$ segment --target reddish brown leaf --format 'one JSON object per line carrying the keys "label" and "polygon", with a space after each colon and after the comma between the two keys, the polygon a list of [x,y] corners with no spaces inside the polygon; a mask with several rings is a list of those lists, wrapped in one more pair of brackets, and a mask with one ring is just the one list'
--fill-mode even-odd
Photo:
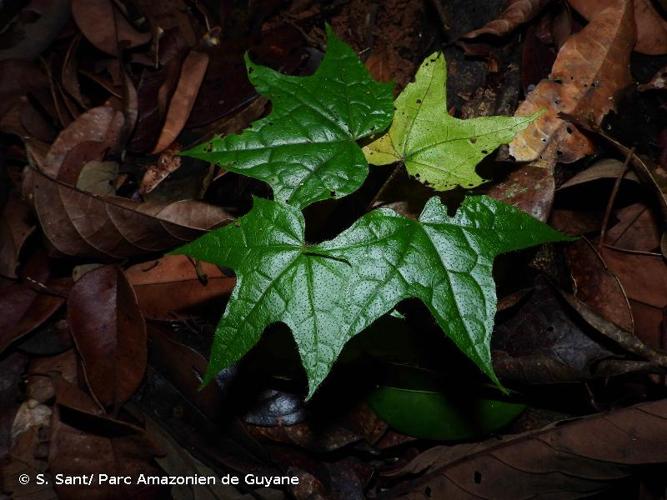
{"label": "reddish brown leaf", "polygon": [[555,159],[550,155],[546,155],[545,158],[540,158],[527,165],[521,166],[516,169],[500,182],[489,187],[486,194],[498,200],[512,205],[540,220],[545,221],[549,218],[554,199],[555,187],[554,173]]}
{"label": "reddish brown leaf", "polygon": [[121,270],[112,266],[105,266],[89,272],[76,282],[69,295],[67,316],[73,338],[83,361],[86,380],[93,394],[104,405],[117,407],[129,398],[137,389],[143,378],[146,366],[147,350],[146,328],[133,291]]}
{"label": "reddish brown leaf", "polygon": [[18,264],[19,253],[29,235],[35,230],[30,220],[30,209],[15,193],[11,193],[0,216],[0,275],[12,278],[16,278],[16,268]]}
{"label": "reddish brown leaf", "polygon": [[[604,159],[595,163],[591,166],[575,175],[559,187],[559,190],[571,187],[602,179],[610,179],[614,180],[620,177],[626,171],[626,167],[621,161],[614,159]],[[637,175],[633,172],[629,171],[623,176],[623,180],[639,182]]]}
{"label": "reddish brown leaf", "polygon": [[526,116],[544,109],[548,110],[524,130],[517,135],[510,145],[510,153],[517,161],[532,161],[545,154],[548,146],[555,143],[556,151],[547,150],[562,162],[572,162],[594,151],[590,140],[569,123],[559,117],[559,113],[578,117],[588,122],[600,123],[602,119],[615,105],[614,97],[617,91],[631,84],[632,80],[629,70],[629,59],[635,36],[632,5],[624,0],[615,0],[610,6],[599,12],[583,30],[569,38],[560,50],[549,77],[538,84],[516,111],[516,116]]}
{"label": "reddish brown leaf", "polygon": [[398,471],[397,475],[426,474],[416,480],[407,481],[390,492],[389,498],[475,498],[514,499],[540,496],[549,491],[552,498],[575,498],[589,496],[608,489],[613,481],[627,477],[635,466],[665,463],[664,449],[667,445],[667,400],[661,400],[575,420],[553,424],[541,430],[503,438],[495,437],[487,442],[435,447],[424,452]]}
{"label": "reddish brown leaf", "polygon": [[[39,327],[57,311],[64,302],[63,298],[53,292],[63,293],[66,288],[59,283],[49,282],[49,276],[48,263],[44,255],[38,254],[29,261],[23,274],[26,278],[23,282],[0,288],[0,352],[4,351],[10,344]],[[53,290],[46,289],[47,285],[53,286]]]}
{"label": "reddish brown leaf", "polygon": [[588,240],[582,239],[566,247],[566,253],[574,285],[574,295],[596,313],[628,332],[634,332],[634,322],[628,299],[617,277],[607,269],[601,257]]}
{"label": "reddish brown leaf", "polygon": [[654,348],[664,348],[660,326],[663,319],[663,311],[667,305],[667,265],[661,255],[640,254],[625,252],[603,247],[601,254],[607,266],[619,279],[629,299],[635,321],[635,333],[645,343]]}
{"label": "reddish brown leaf", "polygon": [[39,19],[33,22],[23,25],[22,33],[17,37],[20,41],[15,45],[11,47],[0,51],[0,61],[11,59],[17,59],[30,61],[38,57],[53,41],[58,36],[70,17],[70,4],[69,0],[54,0],[48,3],[48,8],[44,11]]}
{"label": "reddish brown leaf", "polygon": [[213,420],[219,417],[224,407],[220,387],[216,384],[210,384],[201,389],[201,380],[208,364],[207,359],[199,353],[186,345],[180,343],[169,333],[153,325],[149,325],[151,360],[155,360],[155,364],[160,370],[181,392],[193,404],[207,417]]}
{"label": "reddish brown leaf", "polygon": [[153,154],[159,153],[169,146],[176,138],[183,128],[189,117],[208,67],[209,59],[207,53],[191,50],[182,65],[180,75],[176,89],[171,99],[163,128],[157,143],[153,150]]}
{"label": "reddish brown leaf", "polygon": [[235,286],[235,278],[222,273],[217,266],[208,263],[200,262],[198,270],[192,261],[185,256],[179,255],[161,257],[161,259],[134,265],[126,270],[126,277],[135,290],[140,308],[146,317],[156,319],[172,319],[187,309],[213,299],[229,295]]}
{"label": "reddish brown leaf", "polygon": [[[653,6],[651,0],[634,0],[634,8],[637,36],[637,40],[634,50],[641,53],[652,55],[667,54],[667,23]],[[580,13],[584,18],[591,20],[600,11],[613,4],[616,0],[569,0],[570,5]]]}
{"label": "reddish brown leaf", "polygon": [[111,55],[116,55],[118,51],[118,46],[131,48],[145,44],[151,39],[151,34],[138,32],[125,18],[119,10],[115,8],[111,0],[72,0],[72,14],[79,28],[87,39],[98,49]]}
{"label": "reddish brown leaf", "polygon": [[113,476],[131,476],[133,480],[131,485],[122,484],[118,485],[100,484],[95,480],[91,485],[79,485],[71,486],[63,484],[55,486],[59,499],[72,500],[97,500],[117,498],[139,498],[143,499],[164,498],[168,493],[155,486],[137,485],[135,480],[140,473],[149,476],[160,476],[160,471],[153,463],[153,458],[160,453],[144,434],[134,433],[115,434],[93,433],[75,427],[73,422],[65,421],[64,414],[57,409],[54,413],[49,442],[49,469],[52,474],[61,474],[71,477],[86,474],[97,478],[99,474],[107,474]]}
{"label": "reddish brown leaf", "polygon": [[155,165],[150,165],[143,176],[140,186],[140,193],[144,194],[152,192],[160,183],[181,166],[181,157],[177,154],[181,151],[176,147],[168,148],[160,154]]}
{"label": "reddish brown leaf", "polygon": [[186,200],[168,204],[152,203],[137,203],[121,197],[102,197],[80,191],[34,171],[33,183],[34,205],[44,233],[57,250],[66,255],[95,257],[104,259],[119,258],[164,250],[194,239],[204,231],[232,221],[232,217],[219,207],[191,200]]}
{"label": "reddish brown leaf", "polygon": [[[104,151],[116,146],[124,121],[124,115],[108,106],[101,106],[92,109],[82,114],[64,130],[59,135],[46,156],[43,170],[49,177],[58,178],[61,174],[61,169],[78,171],[88,160],[102,160]],[[71,182],[72,174],[67,174],[67,178],[70,183],[75,184],[76,178]]]}
{"label": "reddish brown leaf", "polygon": [[473,39],[483,35],[505,36],[513,31],[519,26],[528,22],[535,18],[551,0],[509,0],[506,8],[498,18],[488,23],[483,27],[470,32],[463,36],[463,38]]}
{"label": "reddish brown leaf", "polygon": [[606,232],[605,243],[621,249],[634,251],[647,252],[652,252],[659,248],[661,236],[659,221],[649,206],[641,203],[637,203],[623,208],[617,211],[615,215],[619,222]]}

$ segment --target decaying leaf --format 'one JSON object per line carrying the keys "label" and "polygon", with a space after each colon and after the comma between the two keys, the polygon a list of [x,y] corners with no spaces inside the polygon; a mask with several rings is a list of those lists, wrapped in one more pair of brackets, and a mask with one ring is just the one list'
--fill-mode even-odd
{"label": "decaying leaf", "polygon": [[561,162],[573,162],[594,151],[591,141],[572,124],[559,117],[560,113],[578,117],[585,121],[599,124],[605,115],[615,107],[615,93],[632,83],[629,67],[629,60],[635,38],[634,14],[631,3],[624,0],[615,0],[609,6],[598,12],[585,28],[568,39],[560,50],[549,77],[538,84],[516,111],[516,116],[528,116],[540,110],[548,110],[524,130],[517,135],[510,145],[510,153],[517,161],[534,161],[542,155],[550,144],[556,144],[555,156]]}
{"label": "decaying leaf", "polygon": [[463,38],[470,39],[474,39],[484,35],[504,36],[512,32],[519,26],[530,21],[538,15],[542,10],[552,0],[509,0],[508,5],[503,13],[496,19],[488,23],[483,27],[467,33]]}
{"label": "decaying leaf", "polygon": [[[626,2],[631,5],[634,3],[634,16],[636,25],[637,39],[634,49],[638,52],[651,55],[667,54],[667,22],[658,12],[654,7],[651,0],[636,0]],[[618,0],[568,0],[569,4],[585,18],[591,20],[601,11],[610,6],[618,3]]]}
{"label": "decaying leaf", "polygon": [[12,278],[16,277],[16,268],[18,264],[19,254],[26,240],[35,229],[31,222],[29,206],[19,198],[16,193],[11,193],[0,215],[0,275]]}
{"label": "decaying leaf", "polygon": [[476,165],[499,146],[512,140],[518,132],[525,129],[537,116],[513,117],[492,116],[461,120],[450,116],[446,108],[446,63],[442,53],[435,53],[428,57],[419,68],[414,82],[408,85],[395,101],[396,112],[390,129],[387,133],[364,148],[364,153],[370,164],[384,165],[402,161],[410,175],[440,191],[451,189],[457,186],[471,188],[479,185],[484,181],[475,171]]}
{"label": "decaying leaf", "polygon": [[157,143],[152,152],[156,154],[168,147],[176,138],[183,128],[188,119],[208,67],[209,57],[207,53],[191,50],[186,57],[183,63],[178,83],[170,102],[164,125]]}
{"label": "decaying leaf", "polygon": [[231,221],[232,217],[219,207],[191,200],[186,200],[168,204],[148,203],[137,203],[125,198],[96,196],[61,183],[35,171],[33,188],[35,209],[43,231],[52,244],[64,255],[97,257],[102,259],[117,258],[162,251],[193,239],[205,231]]}
{"label": "decaying leaf", "polygon": [[136,47],[147,43],[151,38],[151,33],[142,33],[135,29],[114,5],[113,0],[72,0],[72,14],[79,28],[87,39],[98,49],[110,55],[117,55],[119,47]]}
{"label": "decaying leaf", "polygon": [[40,252],[29,259],[22,274],[24,281],[0,288],[0,352],[4,351],[10,344],[39,327],[55,313],[64,303],[63,295],[67,287],[67,283],[49,283],[50,274],[46,257]]}
{"label": "decaying leaf", "polygon": [[235,286],[235,278],[222,273],[217,266],[208,263],[202,262],[195,267],[195,263],[187,257],[178,255],[167,255],[158,260],[137,264],[127,269],[125,273],[128,280],[135,290],[140,308],[146,317],[154,319],[171,319],[182,314],[184,310],[216,298],[229,295]]}
{"label": "decaying leaf", "polygon": [[428,201],[418,221],[407,219],[388,209],[378,209],[367,214],[333,240],[314,246],[306,245],[304,240],[305,222],[300,211],[285,204],[256,198],[251,212],[233,224],[204,236],[174,252],[235,269],[238,277],[237,285],[217,329],[205,382],[210,382],[220,370],[239,360],[258,342],[264,328],[275,322],[285,322],[293,332],[308,379],[310,397],[325,378],[346,342],[404,299],[414,297],[424,302],[448,337],[494,381],[498,382],[491,365],[490,340],[496,303],[495,287],[491,273],[493,260],[498,254],[564,238],[561,234],[518,210],[486,197],[468,197],[453,218],[448,215],[444,206],[435,197]]}
{"label": "decaying leaf", "polygon": [[[122,127],[125,120],[123,114],[107,106],[100,106],[89,110],[81,115],[71,124],[61,132],[47,153],[42,170],[47,175],[54,178],[60,178],[74,185],[77,181],[80,170],[87,161],[103,159],[103,154],[109,149],[114,148],[119,140]],[[75,171],[73,173],[65,172],[71,170]]]}
{"label": "decaying leaf", "polygon": [[390,491],[389,498],[441,498],[462,499],[475,498],[514,499],[535,497],[551,491],[561,498],[575,498],[591,496],[599,492],[611,496],[615,482],[630,475],[636,467],[650,464],[665,465],[664,449],[667,444],[667,400],[661,400],[575,420],[556,423],[538,431],[507,437],[495,437],[485,442],[431,448],[419,455],[396,473],[402,475],[425,473],[424,477],[407,481]]}
{"label": "decaying leaf", "polygon": [[87,382],[93,394],[104,406],[116,408],[130,398],[143,379],[147,360],[147,340],[146,327],[133,290],[121,270],[112,266],[105,266],[89,272],[76,282],[69,294],[67,318],[74,341],[82,358]]}

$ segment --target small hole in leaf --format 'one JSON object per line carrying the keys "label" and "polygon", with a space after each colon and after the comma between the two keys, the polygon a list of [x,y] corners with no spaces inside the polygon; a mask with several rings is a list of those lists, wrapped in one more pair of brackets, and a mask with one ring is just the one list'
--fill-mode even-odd
{"label": "small hole in leaf", "polygon": [[471,144],[475,144],[477,142],[477,138],[473,137],[472,136],[469,140],[469,141]]}
{"label": "small hole in leaf", "polygon": [[485,155],[489,153],[488,150],[481,150],[481,153]]}
{"label": "small hole in leaf", "polygon": [[417,99],[416,102],[417,104],[421,104],[422,102],[422,100],[421,99]]}
{"label": "small hole in leaf", "polygon": [[330,195],[331,197],[335,197],[336,195],[336,191],[332,190],[331,192],[330,190]]}

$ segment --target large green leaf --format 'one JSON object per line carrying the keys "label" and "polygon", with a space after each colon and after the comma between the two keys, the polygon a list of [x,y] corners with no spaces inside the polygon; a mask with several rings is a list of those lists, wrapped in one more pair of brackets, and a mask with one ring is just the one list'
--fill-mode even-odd
{"label": "large green leaf", "polygon": [[237,284],[216,332],[206,382],[210,381],[221,369],[237,361],[255,345],[265,328],[273,323],[284,322],[292,331],[308,377],[310,396],[325,378],[346,342],[404,299],[414,297],[424,302],[442,329],[493,381],[498,382],[491,365],[490,343],[496,300],[492,271],[494,257],[501,253],[564,238],[560,233],[516,209],[487,197],[469,197],[452,218],[437,198],[431,198],[417,221],[405,218],[388,209],[378,209],[367,214],[333,240],[317,245],[307,245],[304,240],[304,218],[298,209],[279,202],[255,199],[253,209],[235,223],[207,234],[175,252],[234,269],[237,274]]}
{"label": "large green leaf", "polygon": [[255,122],[241,134],[217,137],[182,154],[216,163],[228,170],[265,181],[272,187],[276,199],[301,208],[320,200],[345,196],[356,190],[364,181],[368,172],[368,165],[356,140],[382,131],[389,126],[393,112],[391,84],[381,84],[374,81],[353,50],[336,37],[332,30],[327,26],[327,53],[314,75],[306,77],[288,76],[246,60],[250,79],[260,93],[272,101],[272,111],[269,116]]}
{"label": "large green leaf", "polygon": [[396,112],[390,131],[364,148],[364,152],[370,164],[383,165],[400,161],[404,162],[408,173],[441,192],[459,186],[470,188],[480,185],[484,181],[475,171],[476,165],[499,146],[511,142],[515,135],[535,119],[537,115],[525,117],[506,117],[500,116],[484,117],[462,120],[450,116],[446,108],[446,64],[442,53],[435,53],[424,61],[416,74],[415,81],[407,86],[395,101]]}

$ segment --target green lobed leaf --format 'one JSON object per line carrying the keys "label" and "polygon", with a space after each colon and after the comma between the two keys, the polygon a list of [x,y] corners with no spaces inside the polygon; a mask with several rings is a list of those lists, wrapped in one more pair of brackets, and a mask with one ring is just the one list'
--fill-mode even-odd
{"label": "green lobed leaf", "polygon": [[313,76],[302,77],[285,75],[266,67],[255,64],[246,57],[249,78],[259,93],[269,98],[272,103],[271,115],[255,122],[241,134],[216,138],[181,154],[219,164],[227,170],[267,182],[273,188],[274,198],[300,208],[321,200],[345,196],[359,188],[368,174],[368,165],[361,148],[355,143],[358,139],[380,132],[389,126],[393,114],[392,99],[392,84],[382,84],[374,81],[354,51],[337,37],[327,25],[327,51],[321,64]]}
{"label": "green lobed leaf", "polygon": [[513,207],[483,196],[467,198],[452,218],[437,197],[428,201],[418,221],[405,218],[388,209],[378,209],[367,214],[333,240],[317,245],[306,245],[304,238],[304,218],[299,210],[286,204],[255,198],[253,209],[235,223],[209,233],[174,252],[234,269],[237,275],[237,284],[216,331],[206,383],[222,369],[237,361],[256,344],[265,328],[273,323],[283,322],[292,330],[309,382],[309,397],[327,375],[346,342],[405,298],[418,298],[426,305],[448,337],[494,381],[498,383],[491,364],[490,341],[496,305],[495,287],[492,275],[493,259],[499,254],[547,242],[567,239],[562,234]]}
{"label": "green lobed leaf", "polygon": [[461,186],[471,188],[479,185],[485,181],[475,172],[476,165],[499,146],[510,142],[518,132],[527,127],[538,115],[515,117],[492,116],[463,120],[450,116],[446,108],[446,63],[442,53],[434,53],[423,62],[416,75],[415,81],[407,86],[395,101],[395,115],[390,130],[384,135],[364,148],[364,153],[369,163],[376,165],[390,164],[399,161],[404,162],[408,173],[437,190],[442,191]]}

